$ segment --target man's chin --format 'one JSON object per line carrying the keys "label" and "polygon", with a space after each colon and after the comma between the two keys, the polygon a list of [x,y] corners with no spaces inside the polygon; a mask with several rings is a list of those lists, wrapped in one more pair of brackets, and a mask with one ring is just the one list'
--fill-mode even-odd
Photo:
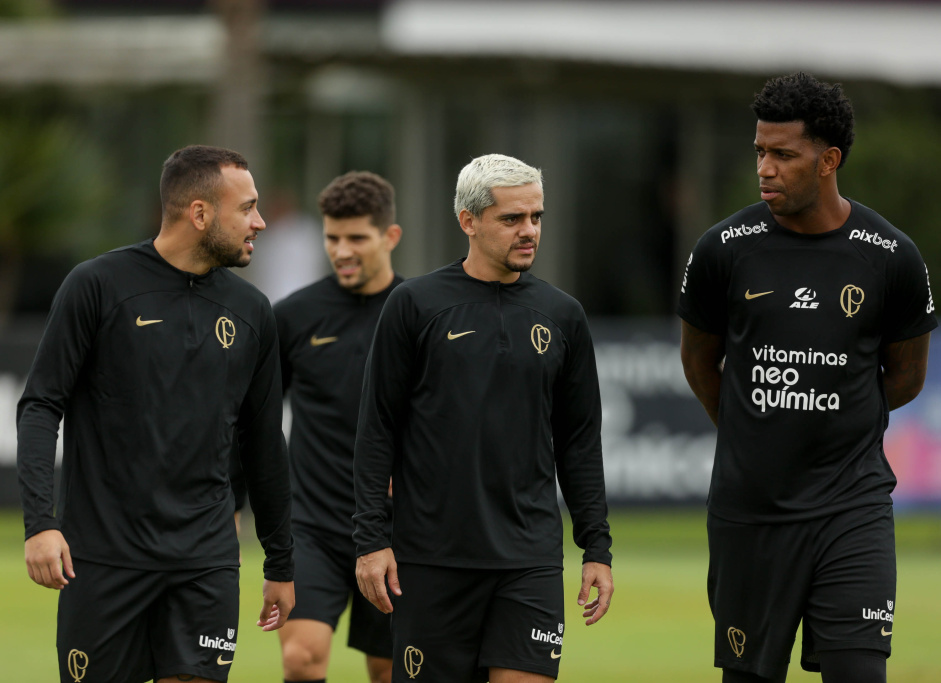
{"label": "man's chin", "polygon": [[366,283],[359,278],[344,278],[338,276],[338,282],[341,287],[352,293],[357,293]]}
{"label": "man's chin", "polygon": [[531,269],[534,263],[534,257],[525,261],[507,261],[505,265],[511,272],[525,272]]}

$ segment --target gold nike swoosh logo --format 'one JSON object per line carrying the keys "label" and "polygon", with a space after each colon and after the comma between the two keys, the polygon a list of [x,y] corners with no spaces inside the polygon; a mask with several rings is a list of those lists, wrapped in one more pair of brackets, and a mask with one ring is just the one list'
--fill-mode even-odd
{"label": "gold nike swoosh logo", "polygon": [[221,666],[227,665],[232,663],[235,660],[224,660],[220,654],[217,659],[217,664]]}
{"label": "gold nike swoosh logo", "polygon": [[550,652],[550,657],[553,659],[557,659],[561,657],[561,653],[557,654],[556,653],[554,649]]}
{"label": "gold nike swoosh logo", "polygon": [[157,323],[163,322],[163,320],[142,320],[140,316],[136,320],[136,325],[140,327]]}
{"label": "gold nike swoosh logo", "polygon": [[745,295],[746,300],[750,300],[756,298],[772,293],[773,293],[773,290],[765,292],[758,293],[752,294],[747,289]]}
{"label": "gold nike swoosh logo", "polygon": [[315,347],[318,346],[338,341],[338,336],[318,338],[315,334],[310,340],[310,344]]}
{"label": "gold nike swoosh logo", "polygon": [[466,335],[471,334],[476,332],[474,331],[470,331],[454,334],[450,330],[447,336],[448,340],[453,340]]}
{"label": "gold nike swoosh logo", "polygon": [[884,625],[881,630],[881,634],[884,636],[887,636],[892,635],[892,631],[886,631]]}

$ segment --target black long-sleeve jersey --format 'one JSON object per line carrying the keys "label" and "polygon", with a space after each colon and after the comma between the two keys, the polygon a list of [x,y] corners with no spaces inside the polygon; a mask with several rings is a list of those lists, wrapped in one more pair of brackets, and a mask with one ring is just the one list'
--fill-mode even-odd
{"label": "black long-sleeve jersey", "polygon": [[[526,272],[514,283],[485,282],[466,275],[461,260],[427,275],[407,281],[394,290],[383,308],[367,361],[355,450],[354,472],[356,507],[354,538],[359,556],[392,545],[397,561],[474,568],[513,568],[562,565],[562,526],[556,495],[556,475],[573,520],[575,541],[584,551],[584,560],[611,563],[600,434],[601,407],[594,353],[586,318],[578,301]],[[384,502],[390,474],[393,482],[394,531],[391,540],[384,527]]]}
{"label": "black long-sleeve jersey", "polygon": [[[56,295],[18,410],[18,465],[27,538],[43,530],[61,528],[74,556],[106,565],[162,570],[238,565],[238,543],[232,518],[234,506],[228,474],[228,459],[237,448],[256,519],[256,531],[266,553],[265,578],[281,581],[293,580],[289,472],[281,425],[282,403],[276,327],[270,304],[258,290],[226,269],[217,268],[198,276],[178,270],[160,257],[151,240],[107,253],[75,267]],[[64,453],[61,491],[57,509],[53,509],[53,472],[58,426],[64,414]]]}
{"label": "black long-sleeve jersey", "polygon": [[397,275],[390,286],[381,292],[367,296],[352,293],[340,286],[335,276],[331,275],[292,294],[273,306],[278,327],[283,390],[288,393],[293,417],[289,444],[293,497],[293,517],[296,522],[350,537],[353,531],[352,516],[355,510],[353,494],[353,453],[366,357],[380,312],[391,291],[403,281]]}
{"label": "black long-sleeve jersey", "polygon": [[852,201],[850,217],[841,228],[821,234],[799,234],[777,224],[765,203],[754,204],[709,229],[699,241],[690,257],[680,296],[679,315],[695,327],[725,338],[726,358],[721,381],[717,445],[709,501],[710,512],[719,517],[742,523],[796,522],[867,505],[890,503],[896,480],[883,452],[883,435],[890,417],[881,374],[881,353],[887,344],[922,335],[937,327],[925,264],[912,240],[872,210]]}

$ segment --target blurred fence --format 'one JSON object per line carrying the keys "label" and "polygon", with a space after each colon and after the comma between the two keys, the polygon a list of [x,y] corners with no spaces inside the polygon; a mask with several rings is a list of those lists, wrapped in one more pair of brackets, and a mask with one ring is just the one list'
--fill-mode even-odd
{"label": "blurred fence", "polygon": [[[679,357],[679,322],[673,318],[632,319],[628,318],[602,318],[592,320],[604,412],[603,431],[607,493],[611,505],[658,505],[703,504],[708,489],[715,443],[715,430],[687,386]],[[924,391],[916,401],[894,412],[885,439],[886,452],[899,480],[894,499],[900,506],[941,506],[941,352],[935,344]],[[8,328],[0,338],[0,507],[13,507],[19,504],[15,472],[16,437],[15,410],[42,330],[36,325]]]}

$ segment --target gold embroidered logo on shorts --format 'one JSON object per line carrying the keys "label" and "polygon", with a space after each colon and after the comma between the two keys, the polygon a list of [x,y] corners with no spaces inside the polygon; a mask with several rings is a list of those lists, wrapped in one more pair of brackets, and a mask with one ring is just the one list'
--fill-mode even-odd
{"label": "gold embroidered logo on shorts", "polygon": [[225,317],[221,317],[216,321],[215,332],[217,338],[225,349],[229,348],[233,343],[236,332],[234,324],[231,320]]}
{"label": "gold embroidered logo on shorts", "polygon": [[743,631],[734,627],[730,627],[727,633],[729,641],[733,651],[736,655],[737,658],[741,658],[744,651],[744,645],[746,641],[746,637]]}
{"label": "gold embroidered logo on shorts", "polygon": [[406,672],[409,676],[410,679],[415,679],[419,673],[423,662],[423,653],[418,649],[412,646],[408,646],[405,651],[404,659]]}
{"label": "gold embroidered logo on shorts", "polygon": [[75,683],[80,683],[85,676],[89,662],[87,654],[76,649],[71,649],[68,655],[68,669],[69,673],[74,679]]}
{"label": "gold embroidered logo on shorts", "polygon": [[851,284],[844,287],[841,293],[840,302],[842,308],[846,314],[846,317],[851,317],[860,311],[861,304],[865,299],[864,291],[860,288]]}
{"label": "gold embroidered logo on shorts", "polygon": [[551,333],[548,328],[539,324],[535,324],[531,330],[531,340],[538,354],[544,354],[548,348],[551,340]]}

